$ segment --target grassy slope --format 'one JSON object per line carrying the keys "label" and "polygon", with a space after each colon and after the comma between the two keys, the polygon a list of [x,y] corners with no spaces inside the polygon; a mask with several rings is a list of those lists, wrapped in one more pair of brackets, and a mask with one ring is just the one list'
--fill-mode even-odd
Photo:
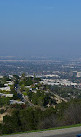
{"label": "grassy slope", "polygon": [[[38,132],[43,131],[54,130],[67,128],[78,127],[80,127],[81,125],[81,124],[78,124],[74,125],[66,126],[53,128],[38,130],[35,130],[23,132],[13,133],[14,134],[20,134],[25,133]],[[1,136],[8,135],[12,135],[10,134],[5,134]]]}

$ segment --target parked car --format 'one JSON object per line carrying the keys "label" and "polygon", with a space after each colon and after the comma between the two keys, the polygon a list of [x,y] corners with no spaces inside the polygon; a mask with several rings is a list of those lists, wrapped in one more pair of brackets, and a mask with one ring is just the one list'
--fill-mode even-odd
{"label": "parked car", "polygon": [[80,134],[75,137],[81,137],[81,134]]}

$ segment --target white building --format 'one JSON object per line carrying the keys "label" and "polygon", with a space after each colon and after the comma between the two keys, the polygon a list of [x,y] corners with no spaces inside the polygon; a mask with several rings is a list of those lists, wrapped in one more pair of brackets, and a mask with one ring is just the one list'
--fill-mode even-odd
{"label": "white building", "polygon": [[15,100],[10,100],[10,105],[17,104],[26,104],[24,102]]}
{"label": "white building", "polygon": [[0,90],[5,91],[3,90],[7,91],[10,91],[10,87],[9,86],[7,87],[1,87]]}
{"label": "white building", "polygon": [[39,83],[42,83],[46,85],[46,84],[49,85],[53,85],[51,86],[55,85],[59,86],[58,85],[71,86],[77,86],[77,83],[74,83],[70,81],[67,79],[54,79],[56,80],[52,79],[44,79]]}
{"label": "white building", "polygon": [[0,97],[13,97],[13,94],[6,94],[0,93]]}
{"label": "white building", "polygon": [[77,72],[77,77],[81,77],[81,72]]}

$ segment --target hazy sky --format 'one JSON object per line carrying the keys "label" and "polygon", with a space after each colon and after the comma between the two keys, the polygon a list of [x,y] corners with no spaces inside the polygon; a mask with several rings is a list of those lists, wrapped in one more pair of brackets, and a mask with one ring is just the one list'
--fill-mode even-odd
{"label": "hazy sky", "polygon": [[0,0],[0,56],[19,56],[23,57],[32,56],[47,56],[60,57],[65,56],[63,57],[81,56],[81,0]]}

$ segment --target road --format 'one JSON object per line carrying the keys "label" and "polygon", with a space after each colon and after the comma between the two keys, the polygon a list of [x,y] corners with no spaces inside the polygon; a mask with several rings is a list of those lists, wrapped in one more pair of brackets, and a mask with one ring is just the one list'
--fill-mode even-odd
{"label": "road", "polygon": [[6,135],[0,136],[1,137],[76,137],[77,134],[81,134],[81,127],[75,127],[71,128],[62,129],[52,130],[46,131],[34,132],[28,133],[18,134]]}
{"label": "road", "polygon": [[20,90],[19,85],[17,85],[15,90],[16,90],[18,96],[21,100],[21,101],[25,103],[26,101],[25,97],[23,96]]}
{"label": "road", "polygon": [[28,102],[29,106],[35,106],[33,103],[32,104],[28,98],[28,96],[25,96],[21,93],[19,85],[18,86],[17,84],[16,89],[17,94],[21,101],[25,103]]}

